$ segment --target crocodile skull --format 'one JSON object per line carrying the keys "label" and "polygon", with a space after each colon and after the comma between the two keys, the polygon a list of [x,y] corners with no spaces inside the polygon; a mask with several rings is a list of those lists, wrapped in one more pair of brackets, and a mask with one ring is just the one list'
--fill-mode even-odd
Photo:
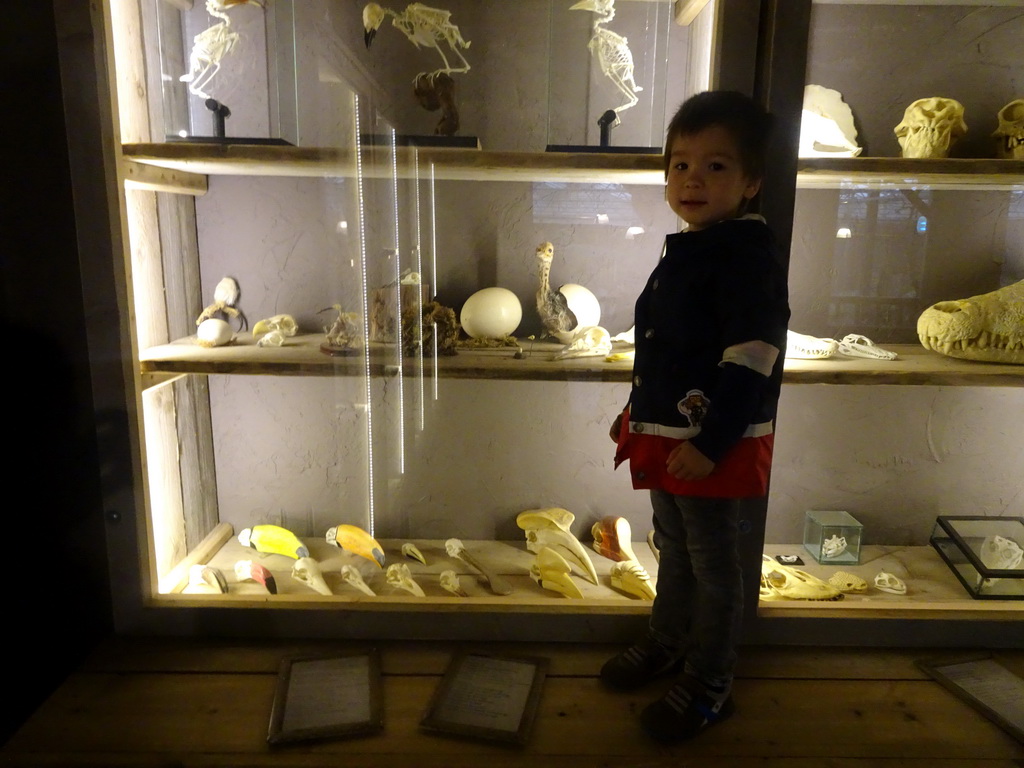
{"label": "crocodile skull", "polygon": [[939,97],[931,97],[915,101],[906,108],[903,119],[894,129],[904,158],[947,158],[951,145],[968,131],[964,119],[964,106],[954,99]]}
{"label": "crocodile skull", "polygon": [[762,565],[761,586],[759,592],[760,599],[764,601],[791,600],[839,600],[843,598],[843,594],[833,586],[801,570],[780,564],[763,554]]}
{"label": "crocodile skull", "polygon": [[1004,106],[997,115],[998,127],[992,136],[999,139],[998,148],[998,157],[1009,159],[1024,160],[1024,99],[1017,99]]}
{"label": "crocodile skull", "polygon": [[1024,364],[1024,280],[992,292],[966,299],[939,302],[924,311],[917,321],[917,330],[920,341],[925,348],[951,357],[988,362]]}

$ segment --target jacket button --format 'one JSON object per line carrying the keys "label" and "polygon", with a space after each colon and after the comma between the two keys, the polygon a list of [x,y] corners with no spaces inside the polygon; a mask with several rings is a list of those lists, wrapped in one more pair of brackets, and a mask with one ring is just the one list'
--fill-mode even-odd
{"label": "jacket button", "polygon": [[647,329],[644,334],[644,338],[650,339],[654,337],[655,333],[653,329]]}
{"label": "jacket button", "polygon": [[639,423],[634,426],[634,432],[639,433],[643,433],[644,431],[644,425],[641,423]]}
{"label": "jacket button", "polygon": [[659,279],[655,279],[652,283],[652,289],[656,290],[659,286]]}
{"label": "jacket button", "polygon": [[644,472],[638,472],[637,471],[636,476],[638,480],[644,480],[646,476]]}
{"label": "jacket button", "polygon": [[642,385],[642,380],[640,376],[638,375],[634,377],[633,382],[634,386],[638,387]]}

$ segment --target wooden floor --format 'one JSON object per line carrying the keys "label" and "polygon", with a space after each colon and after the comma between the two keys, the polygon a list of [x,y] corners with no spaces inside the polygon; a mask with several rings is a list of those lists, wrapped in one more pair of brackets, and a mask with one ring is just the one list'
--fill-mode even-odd
{"label": "wooden floor", "polygon": [[[603,691],[594,675],[615,647],[599,645],[536,644],[364,643],[136,640],[110,639],[46,702],[0,752],[0,764],[35,766],[330,766],[390,768],[456,768],[460,766],[559,768],[631,767],[786,768],[1024,768],[1024,746],[918,670],[914,659],[942,659],[968,652],[866,649],[743,648],[735,687],[737,715],[684,746],[665,749],[650,742],[638,728],[636,715],[646,702],[658,695],[659,685],[634,695]],[[280,659],[290,655],[370,649],[380,649],[384,679],[385,728],[381,735],[272,749],[264,741]],[[551,661],[532,738],[523,749],[420,733],[417,724],[453,651],[462,649],[488,653],[544,656]],[[1024,650],[993,654],[1011,671],[1024,676]]]}

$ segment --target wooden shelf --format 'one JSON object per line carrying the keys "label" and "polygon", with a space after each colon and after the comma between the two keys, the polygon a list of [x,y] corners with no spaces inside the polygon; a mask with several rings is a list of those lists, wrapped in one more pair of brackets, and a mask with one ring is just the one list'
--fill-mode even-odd
{"label": "wooden shelf", "polygon": [[[266,603],[319,608],[331,605],[358,610],[527,612],[644,614],[650,611],[650,603],[610,587],[612,561],[593,552],[583,541],[598,574],[598,584],[589,583],[574,567],[573,580],[583,594],[583,599],[572,599],[539,586],[528,574],[535,558],[523,541],[463,541],[466,548],[475,558],[506,578],[515,587],[512,595],[496,596],[481,582],[478,572],[459,559],[448,557],[443,540],[413,540],[427,560],[427,566],[399,554],[403,540],[379,540],[385,552],[385,565],[405,563],[426,596],[421,598],[387,584],[384,570],[364,558],[329,545],[323,539],[303,538],[310,554],[319,564],[334,595],[321,595],[290,577],[293,560],[282,555],[261,555],[241,545],[233,535],[206,561],[223,572],[230,587],[227,594],[166,594],[156,599],[176,604],[238,606]],[[861,565],[819,566],[800,545],[765,545],[767,554],[800,554],[806,564],[798,568],[825,580],[839,569],[855,573],[871,585],[875,574],[884,569],[908,583],[907,596],[891,595],[870,587],[864,595],[847,595],[838,602],[784,601],[760,602],[759,615],[766,617],[921,618],[991,619],[1024,618],[1024,600],[972,600],[932,547],[864,547]],[[234,564],[239,560],[257,560],[274,574],[278,594],[272,595],[259,583],[235,579]],[[634,551],[656,586],[658,565],[646,542],[633,542]],[[455,570],[468,597],[458,598],[440,587],[439,574],[446,569]],[[376,596],[368,596],[340,579],[342,565],[353,565]]]}
{"label": "wooden shelf", "polygon": [[[661,154],[626,154],[482,151],[473,149],[422,147],[398,147],[397,172],[404,177],[411,176],[418,161],[420,178],[426,178],[433,171],[434,178],[445,180],[648,184],[664,184],[663,160]],[[352,177],[356,175],[356,154],[348,149],[171,142],[122,145],[126,178],[141,186],[146,182],[146,172],[136,166],[150,166],[186,174],[309,177]],[[393,166],[386,147],[364,147],[361,159],[364,174],[375,177],[391,175]],[[184,193],[196,194],[193,188],[179,190]]]}
{"label": "wooden shelf", "polygon": [[[296,335],[280,348],[257,348],[249,333],[242,333],[233,345],[209,349],[197,346],[191,338],[147,349],[140,356],[140,369],[150,387],[168,380],[169,376],[185,374],[335,376],[362,375],[367,369],[367,361],[363,354],[333,358],[320,351],[323,334]],[[786,384],[997,386],[1024,386],[1024,366],[964,361],[938,355],[916,345],[883,345],[900,356],[893,362],[836,357],[821,361],[787,360],[784,380]],[[629,382],[632,371],[632,362],[606,363],[602,357],[554,360],[561,345],[523,341],[523,359],[516,359],[515,348],[476,350],[462,349],[457,356],[443,357],[436,363],[437,376],[444,378],[607,382]],[[373,376],[395,376],[399,371],[397,351],[392,345],[372,345],[369,357],[369,373]],[[416,359],[402,361],[405,375],[433,374],[436,364],[428,357],[420,370]]]}
{"label": "wooden shelf", "polygon": [[799,158],[798,163],[797,188],[837,188],[844,184],[860,184],[874,186],[918,187],[926,186],[944,189],[988,189],[997,190],[1024,189],[1024,161],[995,159],[913,159],[878,157],[858,157],[854,158]]}

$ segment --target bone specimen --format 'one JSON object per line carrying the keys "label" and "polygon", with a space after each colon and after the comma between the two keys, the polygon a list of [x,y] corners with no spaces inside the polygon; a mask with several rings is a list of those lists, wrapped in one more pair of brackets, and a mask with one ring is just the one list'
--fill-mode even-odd
{"label": "bone specimen", "polygon": [[819,85],[807,84],[804,90],[804,94],[798,153],[800,157],[856,157],[862,152],[856,141],[857,134],[851,109],[843,100],[839,92]]}
{"label": "bone specimen", "polygon": [[214,292],[214,302],[206,307],[196,319],[196,325],[200,326],[207,320],[213,318],[224,319],[225,316],[240,321],[240,327],[244,329],[248,325],[245,316],[237,307],[240,296],[240,288],[236,280],[230,277],[224,277],[218,282]]}
{"label": "bone specimen", "polygon": [[507,595],[513,592],[513,586],[502,577],[489,568],[485,566],[467,551],[462,541],[456,538],[451,538],[444,543],[448,557],[459,558],[478,571],[482,576],[484,581],[495,595]]}
{"label": "bone specimen", "polygon": [[[1013,570],[1021,568],[1024,557],[1024,550],[1014,540],[998,535],[993,535],[985,538],[980,547],[979,554],[983,565],[990,569],[1001,570]],[[999,579],[994,577],[980,580],[982,582],[989,585],[995,584]]]}
{"label": "bone specimen", "polygon": [[843,594],[833,586],[801,570],[780,564],[770,557],[762,554],[762,565],[761,584],[759,592],[760,599],[765,601],[790,600],[832,601],[843,599]]}
{"label": "bone specimen", "polygon": [[178,79],[188,84],[189,91],[200,98],[209,99],[210,95],[204,90],[220,69],[221,61],[234,49],[241,37],[231,29],[231,20],[226,11],[232,6],[246,4],[263,5],[259,0],[206,0],[206,10],[208,14],[221,20],[193,37],[193,45],[189,59],[190,71]]}
{"label": "bone specimen", "polygon": [[998,139],[997,156],[1006,159],[1024,160],[1024,99],[1017,99],[1004,106],[997,114],[998,127],[992,136]]}
{"label": "bone specimen", "polygon": [[198,346],[209,348],[226,345],[234,339],[234,334],[230,326],[226,321],[216,318],[211,318],[203,321],[197,329],[196,337]]}
{"label": "bone specimen", "polygon": [[555,359],[564,359],[594,356],[606,356],[611,352],[612,346],[609,331],[599,326],[592,326],[578,329],[572,337],[571,341],[555,355]]}
{"label": "bone specimen", "polygon": [[892,360],[897,358],[897,353],[879,347],[870,339],[862,335],[856,334],[847,334],[838,343],[838,354],[850,357],[881,360]]}
{"label": "bone specimen", "polygon": [[363,348],[364,341],[363,329],[359,314],[350,312],[343,312],[340,304],[335,304],[331,307],[320,310],[318,314],[333,309],[339,314],[331,326],[324,328],[326,335],[325,345],[320,348],[327,353],[340,355],[352,354]]}
{"label": "bone specimen", "polygon": [[1024,280],[992,292],[960,300],[938,302],[924,311],[917,320],[917,333],[922,345],[927,349],[955,358],[988,362],[1024,364]]}
{"label": "bone specimen", "polygon": [[365,582],[359,572],[355,567],[346,564],[341,567],[340,571],[343,581],[369,596],[375,596],[376,594]]}
{"label": "bone specimen", "polygon": [[446,569],[441,572],[440,577],[440,584],[445,590],[457,596],[464,597],[468,596],[462,587],[458,574],[454,570]]}
{"label": "bone specimen", "polygon": [[401,589],[419,597],[425,597],[425,593],[419,585],[412,577],[409,566],[404,563],[396,563],[389,566],[386,571],[386,580],[389,585],[396,588]]}
{"label": "bone specimen", "polygon": [[[440,56],[444,66],[431,72],[421,72],[414,79],[414,92],[420,104],[429,111],[442,110],[442,117],[435,129],[435,135],[454,135],[459,126],[459,118],[454,96],[454,80],[449,76],[453,73],[466,73],[471,67],[459,49],[469,49],[471,42],[464,40],[458,27],[450,22],[451,13],[446,10],[429,7],[419,3],[409,4],[401,14],[371,1],[364,7],[362,15],[365,33],[365,46],[369,48],[381,24],[390,15],[392,26],[402,32],[416,48],[433,48]],[[441,46],[443,42],[458,59],[458,66],[452,66]]]}
{"label": "bone specimen", "polygon": [[193,564],[189,569],[189,581],[183,591],[190,594],[203,593],[223,594],[228,592],[228,584],[220,570],[214,567],[202,564]]}
{"label": "bone specimen", "polygon": [[282,346],[285,338],[296,336],[298,329],[297,323],[293,316],[286,314],[279,314],[257,322],[253,328],[252,334],[254,338],[258,339],[257,346]]}
{"label": "bone specimen", "polygon": [[425,565],[427,564],[424,556],[415,544],[408,542],[401,545],[401,553],[408,558],[416,560]]}
{"label": "bone specimen", "polygon": [[881,591],[893,594],[904,595],[907,593],[907,586],[903,581],[894,575],[884,571],[880,571],[873,579],[875,588]]}
{"label": "bone specimen", "polygon": [[615,563],[611,568],[610,579],[613,587],[646,600],[654,600],[656,596],[656,591],[650,580],[650,576],[640,563],[632,560]]}
{"label": "bone specimen", "polygon": [[576,330],[578,323],[576,316],[570,308],[566,296],[559,290],[553,290],[550,285],[550,273],[554,250],[553,243],[543,242],[536,248],[536,255],[539,283],[536,295],[536,305],[540,318],[547,333],[554,336]]}
{"label": "bone specimen", "polygon": [[629,48],[627,38],[612,31],[604,26],[612,21],[616,13],[614,0],[581,0],[570,7],[570,10],[586,10],[595,13],[597,17],[593,24],[593,31],[588,46],[591,56],[596,57],[601,70],[625,99],[621,105],[615,108],[615,125],[619,124],[618,114],[638,104],[639,99],[636,94],[644,89],[635,83],[633,58]]}
{"label": "bone specimen", "polygon": [[343,524],[328,529],[325,536],[327,542],[370,561],[383,568],[385,560],[385,556],[381,545],[368,532],[354,525]]}
{"label": "bone specimen", "polygon": [[838,571],[827,580],[829,584],[844,593],[863,593],[867,591],[867,582],[857,575],[844,571]]}
{"label": "bone specimen", "polygon": [[822,545],[822,553],[824,557],[829,559],[837,557],[847,550],[847,542],[845,538],[838,535],[835,535],[825,540]]}
{"label": "bone specimen", "polygon": [[903,119],[894,130],[902,150],[902,158],[944,158],[948,157],[951,146],[968,131],[964,118],[964,108],[961,103],[953,99],[941,97],[931,97],[915,101],[906,108]]}
{"label": "bone specimen", "polygon": [[582,571],[586,578],[594,584],[598,583],[597,573],[590,557],[586,550],[571,532],[569,528],[575,517],[570,511],[560,508],[525,510],[516,517],[517,526],[526,532],[527,548],[530,552],[538,553],[545,547],[554,549]]}
{"label": "bone specimen", "polygon": [[786,357],[792,359],[825,359],[835,355],[839,345],[836,340],[828,338],[819,338],[791,331],[787,332],[787,340]]}
{"label": "bone specimen", "polygon": [[245,528],[239,533],[237,539],[244,546],[250,547],[261,553],[279,554],[296,559],[309,556],[309,551],[291,531],[275,525],[257,525],[250,528]]}
{"label": "bone specimen", "polygon": [[320,567],[316,560],[310,557],[301,557],[293,565],[291,573],[292,578],[305,585],[322,595],[332,595],[333,593],[324,580]]}
{"label": "bone specimen", "polygon": [[615,561],[637,561],[636,555],[631,547],[631,528],[628,520],[622,517],[606,516],[593,525],[591,531],[593,538],[593,549],[600,554]]}
{"label": "bone specimen", "polygon": [[540,584],[543,588],[558,592],[570,598],[581,599],[583,594],[572,580],[570,575],[571,567],[568,561],[557,552],[549,547],[543,547],[539,551],[530,571],[531,577]]}
{"label": "bone specimen", "polygon": [[235,563],[234,568],[236,578],[240,581],[252,580],[261,584],[272,594],[277,594],[277,588],[275,579],[269,570],[260,564],[249,560],[240,560]]}

